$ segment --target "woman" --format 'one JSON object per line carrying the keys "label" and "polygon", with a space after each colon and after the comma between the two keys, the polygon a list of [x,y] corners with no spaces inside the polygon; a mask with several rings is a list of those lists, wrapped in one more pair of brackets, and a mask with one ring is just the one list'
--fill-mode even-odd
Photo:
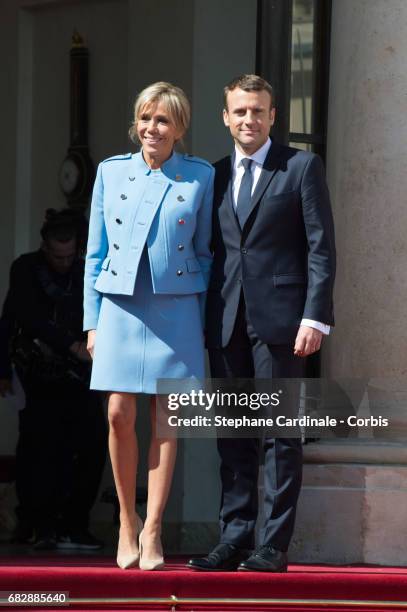
{"label": "woman", "polygon": [[135,433],[136,407],[135,393],[157,394],[157,380],[161,378],[202,378],[204,374],[204,353],[201,317],[202,303],[207,286],[212,258],[209,249],[214,170],[209,163],[196,157],[176,153],[173,148],[183,137],[189,125],[190,111],[188,100],[182,90],[168,83],[158,82],[143,90],[136,100],[130,136],[141,143],[141,152],[107,159],[99,165],[93,194],[85,272],[85,328],[88,332],[88,349],[93,357],[91,388],[108,391],[109,447],[120,508],[120,527],[117,561],[121,569],[140,565],[140,569],[158,569],[164,565],[160,539],[162,516],[168,495],[176,456],[176,439],[157,439],[153,397],[151,404],[152,435],[149,453],[148,498],[145,524],[141,534],[141,521],[135,512],[135,489],[138,449]]}

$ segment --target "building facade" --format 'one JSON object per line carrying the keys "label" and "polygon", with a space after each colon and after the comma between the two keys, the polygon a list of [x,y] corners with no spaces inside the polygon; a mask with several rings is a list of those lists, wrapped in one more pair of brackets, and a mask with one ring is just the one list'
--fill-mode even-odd
{"label": "building facade", "polygon": [[[192,101],[193,119],[187,142],[188,151],[214,161],[230,151],[230,140],[221,118],[223,85],[237,74],[259,72],[276,87],[277,107],[276,138],[319,153],[325,160],[336,225],[338,269],[335,297],[336,327],[324,344],[320,366],[323,377],[337,380],[341,391],[336,400],[367,416],[373,409],[392,410],[400,429],[406,412],[407,329],[404,323],[407,298],[407,210],[405,193],[407,189],[407,79],[404,62],[407,50],[407,3],[403,0],[135,0],[2,0],[0,7],[0,37],[3,90],[1,101],[2,113],[3,159],[0,169],[2,196],[0,233],[1,267],[0,298],[4,298],[10,264],[17,255],[37,247],[44,209],[67,203],[58,185],[59,170],[69,145],[70,90],[69,60],[72,32],[77,29],[89,50],[89,147],[93,162],[134,149],[127,137],[135,95],[146,85],[157,80],[169,80],[183,87]],[[382,437],[376,432],[319,441],[305,446],[304,482],[292,552],[293,561],[403,563],[407,540],[407,455],[405,439],[396,427],[392,436]],[[213,440],[188,440],[181,446],[168,517],[170,543],[174,549],[197,551],[215,540],[219,490],[217,457]],[[17,434],[15,406],[11,400],[1,400],[0,427],[0,455],[13,454]],[[109,522],[106,509],[98,506],[94,519]],[[205,499],[197,506],[196,473]]]}

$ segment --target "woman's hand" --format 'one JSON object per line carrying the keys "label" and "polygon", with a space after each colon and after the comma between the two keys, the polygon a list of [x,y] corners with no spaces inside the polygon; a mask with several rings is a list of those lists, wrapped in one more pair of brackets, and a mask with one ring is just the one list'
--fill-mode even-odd
{"label": "woman's hand", "polygon": [[93,360],[94,347],[96,338],[96,330],[94,329],[88,331],[87,342],[87,349],[89,353]]}

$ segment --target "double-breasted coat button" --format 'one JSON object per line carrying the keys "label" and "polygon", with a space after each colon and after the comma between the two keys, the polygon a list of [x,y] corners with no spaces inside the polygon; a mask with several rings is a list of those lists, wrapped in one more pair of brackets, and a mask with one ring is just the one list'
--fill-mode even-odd
{"label": "double-breasted coat button", "polygon": [[178,246],[178,250],[181,251],[185,250],[184,249],[184,245],[180,244]]}
{"label": "double-breasted coat button", "polygon": [[242,254],[247,254],[247,249],[246,248],[242,248],[241,251]]}
{"label": "double-breasted coat button", "polygon": [[122,195],[120,196],[122,200],[126,200],[127,198],[128,197],[124,194],[120,194]]}
{"label": "double-breasted coat button", "polygon": [[116,244],[113,245],[116,250],[120,250],[118,249],[120,248],[118,244],[114,243]]}
{"label": "double-breasted coat button", "polygon": [[177,276],[179,276],[183,275],[183,271],[181,270],[177,270]]}
{"label": "double-breasted coat button", "polygon": [[177,198],[178,201],[181,202],[185,201],[185,198],[181,195],[180,194]]}
{"label": "double-breasted coat button", "polygon": [[178,224],[183,225],[185,224],[185,220],[183,218],[179,218],[181,219],[178,219]]}
{"label": "double-breasted coat button", "polygon": [[121,225],[122,224],[122,220],[120,218],[116,218],[115,220],[117,224]]}
{"label": "double-breasted coat button", "polygon": [[112,275],[117,276],[117,272],[115,270],[111,270]]}

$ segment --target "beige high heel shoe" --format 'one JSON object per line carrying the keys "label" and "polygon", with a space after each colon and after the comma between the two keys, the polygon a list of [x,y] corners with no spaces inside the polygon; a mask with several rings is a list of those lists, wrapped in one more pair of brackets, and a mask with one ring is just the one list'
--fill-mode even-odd
{"label": "beige high heel shoe", "polygon": [[[140,556],[140,551],[136,552],[138,553],[132,554],[124,554],[120,555],[118,551],[117,558],[117,565],[122,569],[129,569],[135,567],[139,564]],[[143,523],[140,517],[136,513],[136,543],[138,540],[139,535],[143,527]]]}
{"label": "beige high heel shoe", "polygon": [[142,543],[143,535],[143,531],[141,531],[139,537],[139,543],[140,557],[139,566],[141,570],[158,570],[164,568],[164,561],[162,548],[160,540],[160,552],[159,556],[152,558],[146,558],[143,552],[143,541]]}

